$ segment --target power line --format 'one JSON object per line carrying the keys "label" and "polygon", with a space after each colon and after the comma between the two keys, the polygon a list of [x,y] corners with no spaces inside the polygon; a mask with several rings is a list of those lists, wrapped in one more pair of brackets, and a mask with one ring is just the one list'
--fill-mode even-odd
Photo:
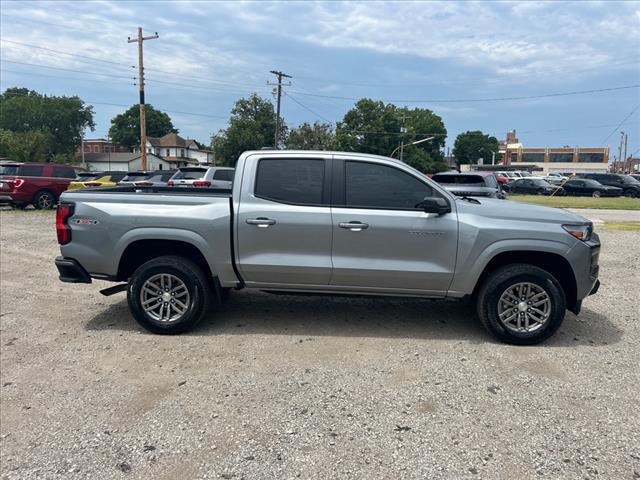
{"label": "power line", "polygon": [[314,115],[322,120],[327,122],[331,124],[333,124],[333,122],[325,117],[319,114],[299,101],[293,96],[290,94],[285,92],[284,94],[300,106]]}
{"label": "power line", "polygon": [[41,64],[37,64],[25,62],[16,61],[4,59],[0,59],[0,62],[29,66],[44,68],[55,70],[64,71],[88,75],[93,75],[104,76],[114,78],[122,78],[131,80],[135,80],[135,77],[98,72],[91,72],[79,70],[58,67],[54,67]]}
{"label": "power line", "polygon": [[[490,98],[479,98],[475,99],[471,98],[461,99],[426,99],[418,100],[386,99],[377,99],[389,103],[461,103],[490,102],[535,99],[544,98],[597,93],[628,89],[639,88],[640,84],[633,85],[588,90],[546,94],[508,97]],[[325,95],[309,93],[297,91],[292,92],[301,95],[324,98],[329,98],[352,101],[357,101],[361,98]]]}
{"label": "power line", "polygon": [[640,104],[637,104],[631,111],[616,127],[605,139],[602,143],[606,143],[609,139],[622,125],[629,118],[640,108]]}
{"label": "power line", "polygon": [[[161,106],[156,106],[156,108],[165,112],[176,114],[188,115],[192,116],[213,118],[220,119],[228,119],[228,116],[215,115],[202,113],[190,112],[178,111],[166,109]],[[96,105],[113,106],[120,107],[129,108],[137,104],[122,104],[118,103],[104,102],[88,100],[83,100],[84,103],[92,105]],[[20,94],[11,92],[10,96],[19,96],[26,97],[30,95],[26,94]],[[38,98],[37,96],[32,98]],[[77,94],[76,97],[81,98],[77,96]]]}
{"label": "power line", "polygon": [[99,58],[58,50],[53,49],[31,44],[24,43],[6,39],[0,39],[0,42],[4,42],[14,44],[31,48],[34,48],[63,55],[87,59],[92,61],[121,66],[127,66],[125,67],[135,68],[133,65],[101,59]]}

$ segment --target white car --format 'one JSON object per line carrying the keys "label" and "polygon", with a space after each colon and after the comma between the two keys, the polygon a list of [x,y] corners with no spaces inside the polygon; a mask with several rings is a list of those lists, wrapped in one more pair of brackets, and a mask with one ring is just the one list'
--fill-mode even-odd
{"label": "white car", "polygon": [[558,174],[560,173],[550,172],[550,173],[542,178],[548,182],[554,184],[560,184],[566,182],[568,179],[568,177]]}
{"label": "white car", "polygon": [[182,167],[175,173],[167,183],[168,186],[175,187],[205,187],[227,189],[231,189],[232,187],[235,169],[227,167],[213,167],[195,166],[193,167]]}

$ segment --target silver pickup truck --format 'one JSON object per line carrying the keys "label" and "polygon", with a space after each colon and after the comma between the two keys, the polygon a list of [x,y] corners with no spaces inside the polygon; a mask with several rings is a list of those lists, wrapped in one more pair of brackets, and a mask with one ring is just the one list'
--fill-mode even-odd
{"label": "silver pickup truck", "polygon": [[119,187],[65,192],[61,197],[55,221],[62,255],[55,260],[62,281],[90,283],[92,278],[122,283],[102,291],[105,295],[126,290],[131,313],[143,327],[155,333],[180,334],[197,324],[212,303],[224,301],[232,289],[250,288],[277,293],[404,296],[475,301],[480,322],[498,339],[515,344],[534,344],[547,338],[559,328],[567,309],[578,315],[584,298],[598,289],[598,256],[601,244],[589,221],[567,211],[490,198],[480,200],[455,196],[407,164],[385,157],[341,152],[267,150],[246,152],[238,159],[233,190]]}

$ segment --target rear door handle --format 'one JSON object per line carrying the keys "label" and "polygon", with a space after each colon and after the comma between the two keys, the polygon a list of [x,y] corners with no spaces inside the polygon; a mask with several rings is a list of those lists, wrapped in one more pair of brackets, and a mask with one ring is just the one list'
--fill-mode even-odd
{"label": "rear door handle", "polygon": [[273,219],[272,219],[261,217],[259,217],[255,219],[248,219],[247,218],[246,223],[250,225],[255,225],[261,228],[266,228],[270,226],[271,225],[273,225],[277,222]]}
{"label": "rear door handle", "polygon": [[358,222],[340,222],[339,225],[340,228],[348,229],[355,232],[358,232],[368,228],[370,226],[366,223]]}

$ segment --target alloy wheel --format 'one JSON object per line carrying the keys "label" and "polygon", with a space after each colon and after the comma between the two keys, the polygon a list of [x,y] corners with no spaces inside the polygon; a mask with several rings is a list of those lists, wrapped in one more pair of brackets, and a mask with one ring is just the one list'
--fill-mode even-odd
{"label": "alloy wheel", "polygon": [[148,316],[154,320],[165,323],[178,322],[189,309],[191,298],[188,290],[184,282],[176,276],[171,274],[161,273],[152,276],[146,280],[141,289],[140,294],[140,303],[143,310]]}
{"label": "alloy wheel", "polygon": [[513,284],[505,290],[500,297],[498,303],[498,316],[501,323],[508,329],[514,332],[521,333],[530,333],[540,329],[546,324],[550,317],[551,313],[551,297],[543,288],[536,284],[528,282]]}

